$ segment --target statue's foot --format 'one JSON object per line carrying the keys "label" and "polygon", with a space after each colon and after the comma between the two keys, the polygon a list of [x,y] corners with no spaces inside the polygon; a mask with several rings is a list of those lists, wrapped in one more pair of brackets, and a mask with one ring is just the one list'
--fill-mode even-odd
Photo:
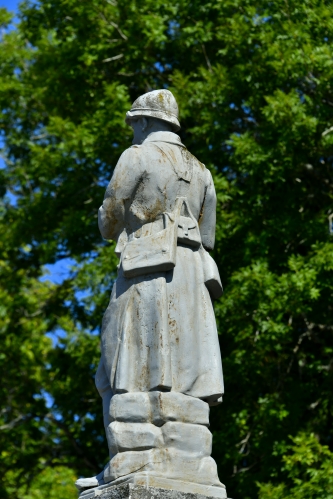
{"label": "statue's foot", "polygon": [[104,469],[102,472],[95,476],[87,478],[83,478],[79,479],[75,482],[77,489],[81,492],[86,489],[96,487],[105,483],[104,480]]}

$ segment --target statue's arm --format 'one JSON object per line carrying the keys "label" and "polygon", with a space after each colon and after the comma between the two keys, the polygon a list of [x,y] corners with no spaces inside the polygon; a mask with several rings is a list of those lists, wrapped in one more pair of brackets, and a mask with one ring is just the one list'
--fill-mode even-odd
{"label": "statue's arm", "polygon": [[98,212],[98,224],[101,234],[104,239],[108,239],[117,240],[119,235],[126,226],[126,217],[135,191],[140,180],[140,164],[138,154],[136,148],[130,148],[125,151],[120,158],[116,166],[109,184],[106,191],[103,203]]}
{"label": "statue's arm", "polygon": [[209,251],[214,248],[215,240],[216,218],[216,194],[214,185],[212,177],[210,171],[206,170],[207,179],[205,196],[199,220],[199,225],[202,242],[205,249]]}

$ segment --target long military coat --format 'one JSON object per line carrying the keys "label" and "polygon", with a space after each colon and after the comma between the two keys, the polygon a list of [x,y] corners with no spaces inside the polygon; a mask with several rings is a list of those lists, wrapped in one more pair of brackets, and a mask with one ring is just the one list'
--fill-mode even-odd
{"label": "long military coat", "polygon": [[[223,381],[220,351],[212,302],[205,284],[200,251],[185,245],[177,245],[177,264],[173,270],[131,278],[124,278],[121,263],[108,307],[103,318],[102,335],[102,355],[98,373],[97,385],[109,385],[113,393],[158,390],[172,390],[205,400],[212,405],[220,402],[223,392]],[[99,226],[103,238],[117,240],[116,251],[120,256],[128,241],[136,234],[142,233],[142,227],[149,225],[151,231],[160,230],[163,212],[173,212],[180,183],[187,176],[181,154],[185,147],[176,134],[169,132],[154,132],[140,145],[135,145],[126,150],[119,159],[99,212]],[[193,156],[193,175],[187,191],[187,200],[192,214],[198,222],[203,246],[209,251],[214,247],[216,214],[216,196],[211,173]]]}

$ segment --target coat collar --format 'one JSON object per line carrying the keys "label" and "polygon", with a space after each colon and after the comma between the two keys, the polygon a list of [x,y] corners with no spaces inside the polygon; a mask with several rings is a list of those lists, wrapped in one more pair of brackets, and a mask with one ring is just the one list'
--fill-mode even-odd
{"label": "coat collar", "polygon": [[159,131],[157,132],[153,132],[143,141],[143,145],[149,142],[165,142],[179,146],[185,148],[185,146],[181,141],[180,137],[176,134],[172,132],[163,131]]}

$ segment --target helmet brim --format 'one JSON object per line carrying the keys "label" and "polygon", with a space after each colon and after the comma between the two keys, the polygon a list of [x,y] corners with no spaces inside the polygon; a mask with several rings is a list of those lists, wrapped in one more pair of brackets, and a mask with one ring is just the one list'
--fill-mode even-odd
{"label": "helmet brim", "polygon": [[129,125],[131,120],[141,116],[149,117],[153,117],[161,120],[171,124],[175,131],[179,131],[181,127],[179,121],[175,115],[161,111],[149,109],[138,108],[136,109],[132,109],[126,113],[125,122]]}

